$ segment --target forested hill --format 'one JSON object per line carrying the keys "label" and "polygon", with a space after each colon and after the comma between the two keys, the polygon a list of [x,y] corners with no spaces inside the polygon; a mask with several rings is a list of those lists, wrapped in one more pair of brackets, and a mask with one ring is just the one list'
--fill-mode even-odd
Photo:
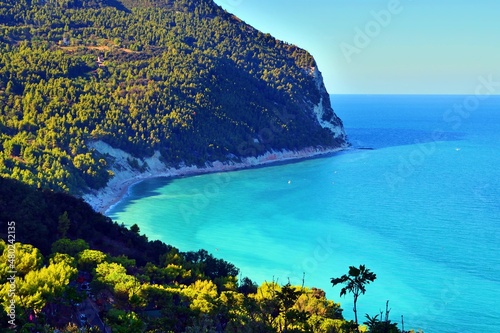
{"label": "forested hill", "polygon": [[166,166],[200,165],[216,160],[227,162],[273,150],[297,150],[307,147],[337,147],[346,143],[341,120],[334,114],[320,73],[312,56],[296,46],[281,42],[254,29],[208,0],[0,0],[0,176],[13,178],[34,186],[78,193],[88,188],[101,188],[112,177],[111,158],[88,147],[91,142],[100,140],[140,158],[150,156],[158,150]]}

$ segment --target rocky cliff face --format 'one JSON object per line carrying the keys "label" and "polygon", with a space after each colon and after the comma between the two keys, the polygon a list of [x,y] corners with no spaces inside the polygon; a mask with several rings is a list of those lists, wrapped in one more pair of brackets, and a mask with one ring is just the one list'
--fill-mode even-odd
{"label": "rocky cliff face", "polygon": [[323,78],[321,73],[316,66],[312,71],[316,86],[319,91],[321,96],[320,101],[317,105],[314,105],[313,111],[317,118],[318,122],[322,127],[330,130],[335,138],[346,143],[346,136],[342,121],[334,112],[331,106],[330,99],[329,95],[324,84]]}

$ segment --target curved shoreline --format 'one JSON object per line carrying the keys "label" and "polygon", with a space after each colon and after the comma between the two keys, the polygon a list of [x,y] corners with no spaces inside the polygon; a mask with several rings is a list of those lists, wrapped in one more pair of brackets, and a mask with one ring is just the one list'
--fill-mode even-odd
{"label": "curved shoreline", "polygon": [[158,152],[151,157],[143,160],[149,165],[149,170],[143,173],[132,168],[127,160],[133,158],[131,155],[119,149],[115,149],[100,140],[91,144],[91,147],[95,149],[101,153],[110,155],[115,161],[112,167],[114,176],[105,187],[99,190],[95,190],[82,196],[83,200],[89,204],[96,211],[105,214],[114,206],[125,198],[130,188],[134,185],[147,179],[163,177],[180,177],[211,173],[232,171],[273,164],[282,162],[295,161],[332,154],[350,148],[347,144],[343,146],[336,148],[309,147],[298,151],[291,151],[267,152],[256,157],[250,157],[244,158],[240,163],[225,163],[218,161],[210,163],[210,166],[199,168],[195,166],[186,166],[179,168],[168,168],[160,161]]}

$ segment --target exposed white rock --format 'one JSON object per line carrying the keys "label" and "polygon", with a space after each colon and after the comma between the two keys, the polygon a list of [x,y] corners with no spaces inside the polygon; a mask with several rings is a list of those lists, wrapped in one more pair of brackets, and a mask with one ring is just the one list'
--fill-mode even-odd
{"label": "exposed white rock", "polygon": [[332,133],[333,133],[334,137],[344,137],[345,133],[343,127],[335,125],[332,123],[328,121],[323,120],[323,118],[325,111],[323,105],[323,96],[322,98],[321,96],[320,101],[317,105],[314,106],[313,111],[321,127],[329,129]]}
{"label": "exposed white rock", "polygon": [[336,124],[331,121],[323,120],[325,113],[323,102],[323,97],[324,95],[328,96],[321,72],[319,71],[317,67],[311,69],[317,88],[320,92],[321,96],[319,103],[313,107],[313,111],[321,127],[329,129],[333,133],[334,137],[346,138],[346,135],[343,127],[340,122],[340,124]]}
{"label": "exposed white rock", "polygon": [[[282,161],[305,158],[334,152],[348,148],[348,144],[335,148],[308,147],[298,151],[271,151],[258,156],[243,158],[239,163],[218,161],[207,163],[205,167],[187,166],[183,165],[178,168],[167,167],[161,160],[159,150],[151,157],[136,160],[140,165],[147,164],[146,172],[142,172],[130,165],[129,160],[137,159],[123,150],[114,148],[102,141],[95,141],[87,145],[101,153],[109,156],[108,160],[113,160],[111,168],[114,175],[105,188],[83,195],[83,199],[91,205],[96,211],[105,212],[125,196],[130,186],[145,179],[157,177],[172,177],[215,172],[229,171]],[[312,110],[320,126],[330,130],[335,138],[345,139],[346,135],[341,122],[333,112],[328,120],[323,119],[326,112],[330,113],[333,110],[325,110],[324,98],[328,95],[320,71],[316,67],[308,69],[313,77],[321,96],[318,104],[313,106],[311,102],[304,101]],[[258,143],[259,139],[253,138],[254,142]]]}
{"label": "exposed white rock", "polygon": [[143,180],[158,177],[171,177],[236,170],[282,161],[305,158],[327,154],[339,151],[347,148],[347,146],[331,149],[309,147],[298,151],[273,151],[254,157],[248,157],[243,159],[238,163],[224,163],[220,161],[213,162],[208,166],[201,168],[194,166],[186,166],[179,168],[170,168],[164,165],[160,159],[160,154],[157,150],[152,157],[146,158],[139,160],[139,164],[146,162],[149,167],[147,171],[142,173],[129,165],[128,159],[134,159],[134,157],[123,150],[114,148],[102,141],[98,141],[89,143],[89,147],[96,149],[100,153],[109,155],[114,161],[111,166],[114,176],[103,189],[95,190],[90,193],[84,195],[82,198],[93,207],[94,210],[104,213],[113,205],[122,199],[127,193],[130,186]]}

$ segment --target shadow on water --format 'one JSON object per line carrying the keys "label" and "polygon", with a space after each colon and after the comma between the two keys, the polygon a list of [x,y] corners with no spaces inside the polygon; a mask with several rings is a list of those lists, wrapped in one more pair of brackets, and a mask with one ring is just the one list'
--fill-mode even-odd
{"label": "shadow on water", "polygon": [[112,216],[118,213],[124,212],[126,207],[128,203],[133,202],[140,199],[144,197],[150,197],[162,194],[159,189],[171,183],[174,178],[170,177],[158,177],[156,178],[146,179],[135,184],[130,187],[126,196],[125,196],[116,204],[111,207],[106,213],[108,216]]}
{"label": "shadow on water", "polygon": [[[390,147],[426,143],[434,141],[456,141],[463,140],[467,134],[464,133],[450,132],[440,132],[438,133],[430,131],[406,129],[401,129],[381,128],[377,129],[365,128],[347,128],[346,132],[348,136],[348,140],[354,149],[378,149]],[[434,139],[438,137],[440,138],[438,140]]]}

